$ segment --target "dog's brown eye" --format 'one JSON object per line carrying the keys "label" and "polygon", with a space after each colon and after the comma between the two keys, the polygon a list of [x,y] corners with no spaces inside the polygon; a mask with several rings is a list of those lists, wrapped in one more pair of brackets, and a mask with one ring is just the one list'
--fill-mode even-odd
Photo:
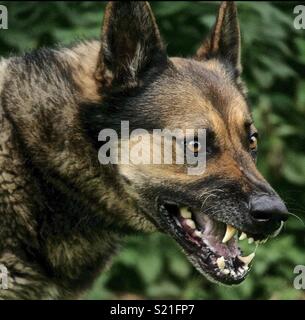
{"label": "dog's brown eye", "polygon": [[257,148],[258,140],[257,142],[258,136],[258,135],[259,134],[255,133],[251,135],[249,140],[250,144],[250,152],[252,157],[255,162],[256,162],[257,156]]}
{"label": "dog's brown eye", "polygon": [[257,136],[258,135],[254,134],[250,137],[250,149],[252,150],[256,150],[257,148]]}
{"label": "dog's brown eye", "polygon": [[196,141],[192,141],[188,142],[187,146],[190,151],[195,154],[198,154],[201,149],[201,146],[200,142]]}

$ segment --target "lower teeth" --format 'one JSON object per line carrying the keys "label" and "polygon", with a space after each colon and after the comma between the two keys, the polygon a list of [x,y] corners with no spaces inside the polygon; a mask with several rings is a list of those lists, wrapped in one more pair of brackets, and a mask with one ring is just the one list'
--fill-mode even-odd
{"label": "lower teeth", "polygon": [[225,261],[224,257],[219,257],[221,258],[218,258],[216,262],[218,266],[219,269],[222,270],[225,268]]}

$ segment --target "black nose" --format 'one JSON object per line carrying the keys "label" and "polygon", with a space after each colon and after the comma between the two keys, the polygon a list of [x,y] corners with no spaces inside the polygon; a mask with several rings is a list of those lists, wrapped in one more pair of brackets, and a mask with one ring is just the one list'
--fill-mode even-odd
{"label": "black nose", "polygon": [[275,196],[262,195],[260,196],[255,196],[250,199],[250,214],[253,219],[258,222],[268,222],[272,221],[276,222],[285,221],[288,219],[288,211],[284,203],[279,197]]}

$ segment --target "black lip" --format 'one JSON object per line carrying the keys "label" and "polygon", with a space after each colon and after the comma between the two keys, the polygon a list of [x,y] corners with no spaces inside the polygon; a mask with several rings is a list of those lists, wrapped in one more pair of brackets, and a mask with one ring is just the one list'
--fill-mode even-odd
{"label": "black lip", "polygon": [[166,208],[166,204],[175,205],[179,207],[183,205],[170,200],[163,200],[158,202],[158,210],[161,216],[161,227],[165,232],[170,234],[173,237],[186,253],[190,260],[193,264],[199,271],[213,280],[220,283],[228,285],[234,285],[241,283],[245,279],[249,272],[244,273],[242,276],[238,275],[234,276],[230,275],[225,275],[216,270],[216,269],[213,265],[214,263],[212,259],[216,259],[215,253],[209,248],[203,244],[200,246],[198,246],[188,239],[188,234],[178,227],[176,222],[174,218],[171,214]]}

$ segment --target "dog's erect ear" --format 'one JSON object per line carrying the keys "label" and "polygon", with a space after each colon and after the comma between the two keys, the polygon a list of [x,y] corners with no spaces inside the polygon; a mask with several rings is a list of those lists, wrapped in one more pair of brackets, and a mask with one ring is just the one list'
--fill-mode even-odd
{"label": "dog's erect ear", "polygon": [[210,36],[202,45],[198,50],[196,56],[197,60],[207,60],[214,57],[219,58],[231,64],[231,65],[236,71],[237,75],[241,73],[240,54],[240,31],[238,19],[237,14],[237,9],[235,3],[230,1],[223,1],[220,6],[217,19]]}
{"label": "dog's erect ear", "polygon": [[160,37],[159,31],[149,4],[146,2],[126,2],[120,1],[118,2],[111,2],[107,5],[103,25],[101,49],[96,74],[96,78],[106,87],[114,89],[127,88],[138,86],[141,80],[141,75],[147,70],[155,65],[160,65],[167,61],[165,49]]}

